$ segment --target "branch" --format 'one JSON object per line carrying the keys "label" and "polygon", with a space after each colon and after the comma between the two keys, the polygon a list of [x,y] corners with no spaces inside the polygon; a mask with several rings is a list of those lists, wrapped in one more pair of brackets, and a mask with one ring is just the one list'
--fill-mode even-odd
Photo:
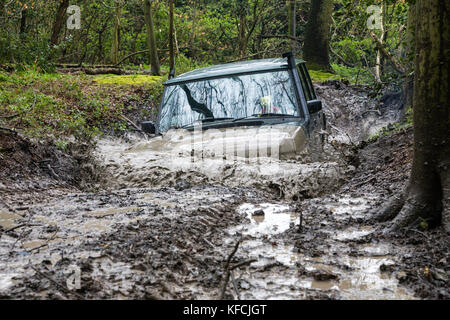
{"label": "branch", "polygon": [[305,40],[302,38],[295,37],[291,35],[259,35],[259,37],[264,38],[284,38],[293,40],[301,42]]}
{"label": "branch", "polygon": [[397,72],[404,74],[405,70],[403,66],[398,63],[398,62],[392,54],[386,50],[381,41],[372,31],[370,31],[370,35],[375,42],[375,43],[377,47],[383,55],[384,56],[389,60]]}
{"label": "branch", "polygon": [[236,243],[233,250],[228,257],[226,262],[225,269],[225,278],[222,285],[221,292],[219,300],[223,300],[225,295],[226,288],[229,281],[231,269],[230,271],[230,264],[231,260],[237,251],[240,244],[242,240],[242,238],[240,238]]}
{"label": "branch", "polygon": [[330,45],[329,47],[330,51],[345,65],[349,67],[355,67],[355,65],[347,62],[344,58],[334,51]]}

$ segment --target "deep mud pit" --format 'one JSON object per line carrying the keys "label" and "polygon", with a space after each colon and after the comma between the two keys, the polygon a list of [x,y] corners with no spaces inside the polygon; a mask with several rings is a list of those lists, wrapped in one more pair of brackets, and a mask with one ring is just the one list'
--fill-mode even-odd
{"label": "deep mud pit", "polygon": [[[394,184],[374,183],[393,173],[385,170],[374,177],[367,175],[377,170],[376,147],[360,152],[362,163],[357,170],[352,164],[337,158],[332,161],[304,163],[288,160],[277,162],[266,160],[225,161],[221,159],[204,159],[192,162],[190,157],[178,157],[163,150],[156,152],[149,148],[150,140],[131,135],[124,138],[105,138],[99,141],[96,154],[105,170],[103,192],[84,193],[72,188],[56,188],[55,192],[21,194],[3,193],[0,205],[0,298],[62,299],[215,299],[220,297],[224,286],[225,264],[238,241],[240,246],[230,260],[231,276],[226,286],[224,298],[243,299],[414,299],[419,297],[410,287],[404,286],[405,273],[402,268],[405,257],[411,254],[411,247],[400,243],[393,244],[377,235],[374,225],[366,221],[368,209],[379,205],[386,194],[404,187],[404,171],[392,177]],[[353,144],[369,131],[347,132],[335,120],[336,136],[342,140],[350,136]],[[374,108],[374,104],[358,105],[361,114],[352,120],[367,122],[365,110]],[[407,159],[394,154],[396,168],[399,160]],[[392,118],[387,112],[384,121]]]}

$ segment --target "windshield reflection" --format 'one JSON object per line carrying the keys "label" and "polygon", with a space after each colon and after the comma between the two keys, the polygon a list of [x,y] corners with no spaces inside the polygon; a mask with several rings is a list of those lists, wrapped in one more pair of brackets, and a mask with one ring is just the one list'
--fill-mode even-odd
{"label": "windshield reflection", "polygon": [[219,118],[239,119],[254,115],[271,114],[283,114],[293,116],[298,116],[298,112],[293,85],[288,71],[279,71],[275,72],[260,73],[199,81],[166,87],[164,98],[160,115],[159,131],[164,132],[171,128],[180,128],[193,123],[197,120]]}

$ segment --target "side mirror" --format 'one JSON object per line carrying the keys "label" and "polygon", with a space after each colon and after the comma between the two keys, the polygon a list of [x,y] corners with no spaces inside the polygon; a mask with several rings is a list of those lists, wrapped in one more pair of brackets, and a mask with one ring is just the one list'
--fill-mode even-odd
{"label": "side mirror", "polygon": [[322,104],[321,100],[312,100],[307,102],[307,106],[310,114],[316,113],[317,112],[321,110],[322,110]]}
{"label": "side mirror", "polygon": [[156,132],[156,127],[154,122],[150,121],[143,121],[145,122],[141,122],[141,127],[142,131],[143,131],[150,134],[155,134]]}

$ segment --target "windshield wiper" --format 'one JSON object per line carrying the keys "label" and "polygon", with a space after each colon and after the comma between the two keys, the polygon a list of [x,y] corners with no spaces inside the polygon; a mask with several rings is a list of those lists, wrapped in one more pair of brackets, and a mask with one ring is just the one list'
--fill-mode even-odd
{"label": "windshield wiper", "polygon": [[234,118],[227,117],[215,118],[211,117],[207,117],[207,118],[202,119],[194,121],[194,122],[183,126],[180,128],[184,128],[188,127],[193,126],[193,124],[197,121],[201,121],[202,123],[209,122],[221,121],[228,120],[233,120]]}
{"label": "windshield wiper", "polygon": [[257,117],[255,118],[268,117],[299,117],[296,115],[287,114],[269,113],[266,113],[262,114],[254,114],[250,116],[239,118],[234,119],[233,122],[241,120],[245,120],[247,119]]}

